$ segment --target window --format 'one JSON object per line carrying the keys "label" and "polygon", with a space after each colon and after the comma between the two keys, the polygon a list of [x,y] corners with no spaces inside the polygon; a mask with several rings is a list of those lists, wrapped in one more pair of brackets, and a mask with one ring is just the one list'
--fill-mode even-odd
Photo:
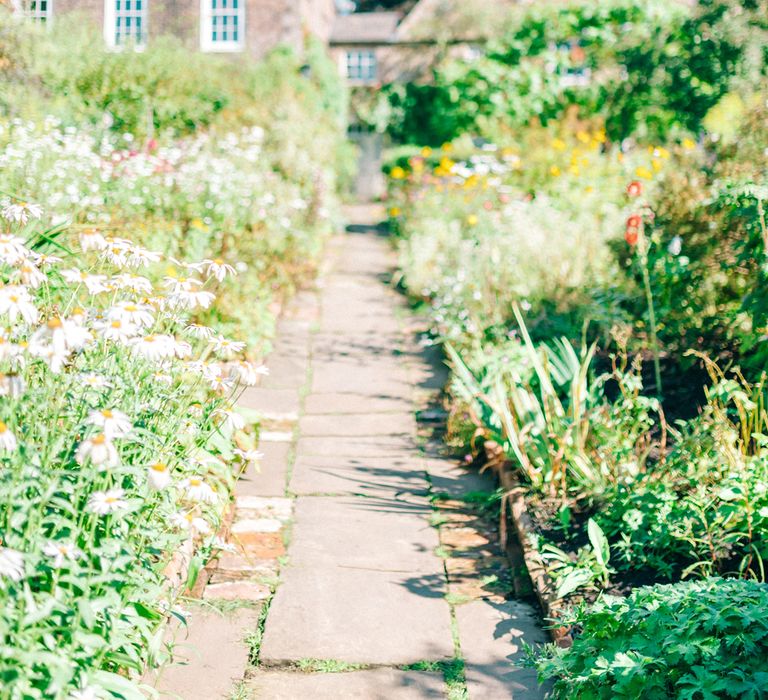
{"label": "window", "polygon": [[52,0],[26,0],[23,4],[23,8],[24,14],[33,19],[43,22],[51,21],[52,13]]}
{"label": "window", "polygon": [[105,0],[105,17],[104,34],[107,44],[112,47],[118,47],[129,45],[139,48],[146,46],[147,32],[147,6],[148,0]]}
{"label": "window", "polygon": [[377,73],[377,61],[375,52],[371,50],[357,50],[353,51],[348,51],[346,55],[346,70],[347,78],[351,81],[370,82],[376,79]]}
{"label": "window", "polygon": [[244,44],[244,6],[245,0],[201,0],[201,49],[205,51],[241,51]]}

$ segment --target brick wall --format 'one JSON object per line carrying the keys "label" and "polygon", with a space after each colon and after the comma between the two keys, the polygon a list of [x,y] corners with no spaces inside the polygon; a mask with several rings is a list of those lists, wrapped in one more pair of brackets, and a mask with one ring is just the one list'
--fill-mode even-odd
{"label": "brick wall", "polygon": [[[287,45],[298,51],[302,49],[305,32],[310,32],[327,41],[335,11],[333,0],[242,0],[245,4],[245,52],[255,57],[260,57],[278,45]],[[193,49],[199,48],[200,38],[200,0],[145,0],[148,4],[149,13],[148,24],[149,41],[161,35],[172,35],[178,37],[184,44]],[[54,15],[61,15],[77,12],[96,26],[99,32],[103,31],[104,15],[104,0],[55,0]]]}

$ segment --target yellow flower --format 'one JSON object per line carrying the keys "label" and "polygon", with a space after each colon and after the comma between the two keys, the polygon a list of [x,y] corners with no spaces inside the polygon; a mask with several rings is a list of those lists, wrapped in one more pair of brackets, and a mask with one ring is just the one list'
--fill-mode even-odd
{"label": "yellow flower", "polygon": [[682,141],[682,145],[685,150],[692,150],[694,149],[696,145],[694,141],[690,138],[686,138]]}
{"label": "yellow flower", "polygon": [[468,214],[466,221],[469,226],[473,226],[477,225],[478,221],[478,217],[474,214],[470,214],[469,216]]}
{"label": "yellow flower", "polygon": [[576,137],[580,142],[585,144],[590,142],[590,138],[586,131],[578,131],[576,135]]}
{"label": "yellow flower", "polygon": [[394,166],[390,172],[390,176],[394,179],[403,179],[406,177],[406,173],[404,169],[400,166]]}
{"label": "yellow flower", "polygon": [[556,165],[552,165],[550,168],[550,174],[555,177],[560,176],[561,172],[560,168]]}
{"label": "yellow flower", "polygon": [[575,164],[574,164],[569,167],[569,173],[575,176],[579,176],[580,172],[579,166]]}
{"label": "yellow flower", "polygon": [[560,151],[564,151],[567,147],[565,142],[559,138],[555,138],[552,142],[552,146],[555,150]]}
{"label": "yellow flower", "polygon": [[600,129],[594,133],[593,137],[596,142],[600,143],[604,143],[607,139],[606,131],[604,129]]}
{"label": "yellow flower", "polygon": [[421,154],[424,158],[429,157],[432,153],[432,149],[428,146],[426,146],[421,149]]}
{"label": "yellow flower", "polygon": [[662,169],[663,165],[661,161],[658,159],[654,158],[652,161],[652,166],[654,170],[654,171],[658,172]]}
{"label": "yellow flower", "polygon": [[392,207],[389,209],[389,213],[390,217],[394,218],[398,217],[401,213],[401,211],[399,207]]}
{"label": "yellow flower", "polygon": [[450,142],[446,142],[442,144],[441,149],[442,151],[447,152],[451,152],[453,147],[451,143]]}
{"label": "yellow flower", "polygon": [[640,178],[647,179],[649,180],[653,178],[653,174],[651,170],[643,166],[641,166],[636,169],[636,176]]}
{"label": "yellow flower", "polygon": [[594,191],[594,187],[590,185],[586,187],[585,190],[586,193],[590,193]]}

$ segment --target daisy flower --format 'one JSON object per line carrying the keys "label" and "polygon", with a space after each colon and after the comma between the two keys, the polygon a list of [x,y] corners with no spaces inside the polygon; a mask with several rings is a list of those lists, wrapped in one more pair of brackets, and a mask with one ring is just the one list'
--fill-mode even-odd
{"label": "daisy flower", "polygon": [[0,314],[6,314],[12,323],[20,318],[26,323],[31,325],[37,322],[38,316],[38,312],[26,287],[18,285],[9,285],[4,287],[0,288]]}
{"label": "daisy flower", "polygon": [[114,488],[107,491],[101,492],[96,492],[90,497],[87,508],[92,512],[99,515],[104,515],[116,512],[126,508],[128,504],[124,497],[125,493],[123,489],[119,488]]}
{"label": "daisy flower", "polygon": [[111,308],[107,313],[107,318],[111,320],[116,320],[125,321],[140,327],[149,327],[153,325],[154,321],[154,317],[149,306],[142,304],[138,304],[128,301],[122,301]]}
{"label": "daisy flower", "polygon": [[193,337],[201,339],[209,339],[214,336],[215,331],[211,328],[207,326],[193,323],[186,326],[184,331]]}
{"label": "daisy flower", "polygon": [[206,272],[209,277],[213,277],[221,283],[227,275],[236,275],[237,273],[234,267],[224,262],[221,258],[210,260],[204,260],[203,263],[205,265]]}
{"label": "daisy flower", "polygon": [[105,376],[95,373],[81,373],[76,376],[80,383],[90,389],[100,389],[109,387],[112,385]]}
{"label": "daisy flower", "polygon": [[171,476],[169,466],[162,462],[156,462],[148,467],[147,474],[148,482],[151,489],[159,491],[167,487],[171,482]]}
{"label": "daisy flower", "polygon": [[263,453],[257,450],[253,449],[246,450],[238,448],[236,448],[232,451],[245,462],[251,462],[260,460],[264,456]]}
{"label": "daisy flower", "polygon": [[8,220],[25,225],[28,221],[30,217],[37,219],[41,218],[42,214],[42,209],[39,205],[23,202],[16,204],[9,204],[3,207],[2,212],[3,217]]}
{"label": "daisy flower", "polygon": [[47,279],[46,275],[30,260],[24,260],[21,264],[18,270],[18,276],[23,284],[35,289],[41,286]]}
{"label": "daisy flower", "polygon": [[115,438],[125,437],[129,435],[133,428],[132,422],[126,414],[118,410],[104,409],[91,411],[85,423],[101,428],[104,434],[108,439]]}
{"label": "daisy flower", "polygon": [[175,349],[175,342],[174,338],[168,335],[156,334],[151,334],[143,337],[133,339],[132,346],[134,353],[150,360],[160,360],[168,358],[174,355]]}
{"label": "daisy flower", "polygon": [[31,255],[31,251],[26,246],[24,240],[17,236],[8,233],[0,234],[0,260],[11,266],[16,266]]}
{"label": "daisy flower", "polygon": [[171,516],[171,523],[180,529],[186,531],[198,532],[202,534],[206,534],[211,531],[211,527],[205,520],[200,517],[195,515],[193,511],[185,513],[176,513]]}
{"label": "daisy flower", "polygon": [[96,435],[81,442],[76,451],[75,457],[78,463],[82,465],[90,458],[91,463],[104,469],[108,467],[115,467],[119,465],[119,456],[116,447],[104,433]]}
{"label": "daisy flower", "polygon": [[146,295],[151,294],[153,290],[152,283],[145,277],[130,273],[122,273],[112,278],[112,284],[119,289],[128,289],[134,292]]}
{"label": "daisy flower", "polygon": [[186,495],[189,500],[206,503],[216,503],[217,497],[212,488],[199,477],[191,477],[184,480],[181,485],[186,491]]}
{"label": "daisy flower", "polygon": [[98,689],[93,686],[83,686],[79,689],[71,692],[68,696],[67,700],[101,700],[102,696],[99,689]]}
{"label": "daisy flower", "polygon": [[43,548],[43,553],[47,556],[53,558],[52,566],[57,569],[62,567],[65,561],[75,561],[82,553],[73,543],[49,541]]}
{"label": "daisy flower", "polygon": [[130,322],[118,319],[98,321],[93,325],[95,329],[102,338],[113,342],[125,344],[138,334],[139,328]]}
{"label": "daisy flower", "polygon": [[25,573],[24,568],[24,554],[11,548],[5,547],[0,545],[0,577],[5,577],[15,582],[19,581],[23,578]]}
{"label": "daisy flower", "polygon": [[219,335],[211,340],[212,347],[216,353],[225,357],[230,357],[242,351],[245,347],[245,343],[231,340],[224,337],[224,336]]}
{"label": "daisy flower", "polygon": [[79,234],[79,240],[81,249],[85,252],[91,250],[103,250],[108,245],[106,240],[99,230],[94,229],[83,231]]}
{"label": "daisy flower", "polygon": [[7,452],[12,452],[16,450],[18,445],[16,437],[8,427],[6,423],[0,420],[0,451]]}
{"label": "daisy flower", "polygon": [[221,426],[227,429],[240,430],[245,427],[246,422],[242,415],[231,409],[216,409],[212,414],[224,417],[222,418]]}
{"label": "daisy flower", "polygon": [[94,295],[109,291],[106,275],[96,275],[87,273],[76,268],[61,271],[63,279],[71,284],[84,284],[90,295]]}
{"label": "daisy flower", "polygon": [[245,361],[239,361],[231,367],[231,374],[241,382],[247,386],[254,386],[258,381],[259,375],[269,375],[269,370],[265,365],[257,366],[252,363]]}

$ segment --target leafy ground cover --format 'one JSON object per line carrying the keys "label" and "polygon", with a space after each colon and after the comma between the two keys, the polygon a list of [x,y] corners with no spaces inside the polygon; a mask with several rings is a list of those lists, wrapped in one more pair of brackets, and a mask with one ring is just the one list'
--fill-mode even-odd
{"label": "leafy ground cover", "polygon": [[[728,688],[728,665],[715,654],[686,654],[691,673],[669,661],[669,678],[662,683],[647,648],[630,634],[632,605],[649,607],[649,630],[664,625],[662,602],[682,606],[710,649],[732,642],[707,627],[707,611],[693,604],[704,589],[715,614],[728,618],[732,595],[764,595],[768,534],[766,454],[764,273],[766,249],[766,122],[764,52],[749,49],[763,29],[759,4],[708,2],[656,12],[653,4],[581,2],[565,8],[535,9],[513,21],[511,33],[478,64],[445,63],[432,86],[410,88],[461,95],[469,80],[495,115],[466,119],[473,98],[440,103],[467,132],[442,146],[400,147],[388,163],[391,226],[398,232],[402,279],[413,299],[431,313],[435,340],[444,344],[453,373],[450,395],[452,440],[457,446],[513,469],[526,488],[556,595],[581,606],[571,620],[576,639],[572,651],[549,651],[539,665],[542,676],[555,677],[559,697],[634,697],[639,687],[644,697],[759,697],[760,672],[744,666],[740,692]],[[746,632],[747,645],[765,658],[765,630]],[[694,59],[702,42],[720,58],[704,66]],[[561,40],[570,47],[556,63],[543,60]],[[510,99],[493,98],[495,87],[511,81]],[[676,60],[667,61],[671,51],[690,62],[683,78]],[[626,602],[609,602],[608,594],[627,594]],[[546,86],[547,96],[520,86]],[[596,654],[599,638],[613,647]],[[717,71],[705,82],[698,70]],[[654,42],[637,40],[650,30]],[[693,32],[682,41],[681,26]]]}
{"label": "leafy ground cover", "polygon": [[[246,66],[188,53],[171,43],[139,53],[102,53],[98,43],[65,24],[46,34],[3,14],[0,71],[0,302],[0,693],[3,698],[143,698],[150,692],[138,683],[145,669],[167,660],[162,627],[171,616],[184,617],[179,598],[221,543],[215,536],[236,478],[254,459],[255,419],[233,408],[239,391],[258,379],[279,302],[310,274],[335,216],[336,178],[345,155],[340,126],[344,93],[331,77],[336,72],[316,46],[306,49],[313,77],[304,77],[299,58],[280,51],[260,64]],[[188,580],[171,581],[180,550],[190,557]],[[190,61],[209,81],[190,80]]]}

